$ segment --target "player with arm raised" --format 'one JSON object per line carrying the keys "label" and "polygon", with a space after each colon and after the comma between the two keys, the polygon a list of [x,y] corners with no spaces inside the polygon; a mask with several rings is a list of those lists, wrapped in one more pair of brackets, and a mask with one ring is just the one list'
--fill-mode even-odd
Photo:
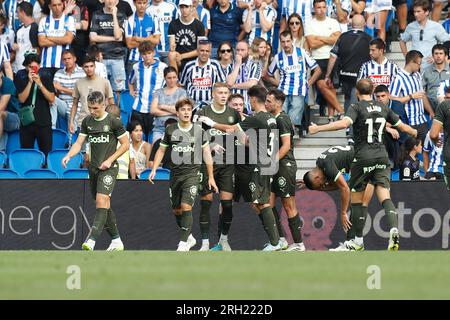
{"label": "player with arm raised", "polygon": [[398,221],[396,210],[390,196],[390,165],[388,156],[383,142],[386,122],[390,123],[394,127],[416,137],[418,131],[401,122],[398,116],[389,108],[377,102],[372,100],[373,84],[369,79],[361,79],[356,86],[357,95],[359,102],[350,106],[344,118],[336,122],[321,126],[313,124],[309,127],[311,135],[318,132],[340,130],[353,125],[355,140],[355,159],[351,169],[351,175],[349,183],[351,191],[351,210],[356,222],[355,229],[355,239],[353,240],[355,247],[363,247],[362,232],[367,214],[367,208],[362,205],[365,188],[370,181],[375,187],[375,192],[387,215],[390,228],[390,234],[388,250],[398,251],[399,243]]}
{"label": "player with arm raised", "polygon": [[240,142],[245,141],[249,144],[250,156],[251,156],[250,163],[256,159],[256,164],[251,175],[249,186],[252,194],[252,201],[258,215],[263,223],[265,229],[271,243],[262,250],[267,251],[276,251],[281,250],[279,242],[279,234],[277,229],[274,215],[270,203],[270,186],[272,175],[277,172],[278,163],[274,161],[273,156],[278,149],[278,132],[276,124],[276,119],[266,110],[265,103],[267,93],[266,88],[256,85],[247,90],[252,110],[254,114],[246,118],[241,122],[235,125],[220,124],[205,116],[199,117],[198,121],[202,122],[211,127],[226,132],[246,132],[240,135]]}

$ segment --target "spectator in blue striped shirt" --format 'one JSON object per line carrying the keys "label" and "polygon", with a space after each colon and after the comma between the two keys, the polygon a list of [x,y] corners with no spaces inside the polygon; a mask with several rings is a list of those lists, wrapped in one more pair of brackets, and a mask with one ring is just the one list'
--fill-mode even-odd
{"label": "spectator in blue striped shirt", "polygon": [[[283,105],[283,110],[288,113],[294,126],[298,128],[300,133],[302,132],[300,129],[302,117],[304,109],[305,99],[308,91],[308,87],[312,85],[319,78],[321,71],[315,60],[310,57],[306,51],[293,45],[292,36],[289,31],[283,31],[280,35],[280,41],[282,49],[274,58],[268,70],[269,75],[273,77],[277,69],[280,74],[280,80],[278,81],[278,88],[287,96]],[[310,80],[307,79],[308,73],[308,69],[313,70]]]}
{"label": "spectator in blue striped shirt", "polygon": [[10,54],[7,46],[4,42],[0,40],[0,70],[2,67],[5,71],[6,76],[8,76],[12,81],[13,79],[13,75],[12,68],[10,60]]}
{"label": "spectator in blue striped shirt", "polygon": [[153,19],[145,12],[148,6],[148,0],[133,0],[136,9],[135,13],[126,21],[125,32],[125,38],[127,46],[130,51],[126,68],[128,74],[130,75],[133,65],[141,60],[138,48],[139,44],[145,41],[149,41],[155,46],[159,44],[160,36],[159,30],[157,29]]}
{"label": "spectator in blue striped shirt", "polygon": [[225,75],[218,61],[210,59],[211,49],[211,42],[202,42],[201,40],[197,48],[198,54],[198,58],[187,63],[181,75],[180,82],[186,89],[189,97],[195,102],[195,107],[199,106],[201,102],[209,103],[212,99],[212,87],[217,82],[225,82]]}
{"label": "spectator in blue striped shirt", "polygon": [[132,108],[131,121],[134,120],[138,121],[142,126],[144,134],[148,137],[153,127],[153,117],[150,112],[154,92],[164,86],[164,70],[167,66],[166,64],[154,58],[155,52],[154,46],[148,41],[144,41],[139,45],[139,50],[142,60],[133,66],[133,70],[130,75],[129,86],[130,93],[135,99]]}
{"label": "spectator in blue striped shirt", "polygon": [[430,179],[443,180],[443,154],[442,156],[443,147],[444,135],[442,127],[439,136],[439,142],[437,146],[430,138],[429,132],[426,137],[422,152],[423,156],[423,165],[425,172],[425,179],[430,180]]}
{"label": "spectator in blue striped shirt", "polygon": [[247,94],[248,89],[258,84],[261,78],[262,68],[260,63],[249,59],[249,44],[245,41],[239,41],[236,46],[236,51],[235,60],[233,66],[233,70],[227,77],[227,83],[233,93],[238,93],[244,96],[245,100],[246,113],[251,114],[251,110],[249,98]]}
{"label": "spectator in blue striped shirt", "polygon": [[24,1],[28,2],[32,5],[34,5],[36,1],[37,0],[25,0],[21,1],[17,0],[4,0],[6,1],[2,1],[2,7],[3,11],[8,18],[8,27],[16,32],[19,28],[21,24],[18,17],[17,11],[17,7],[19,3]]}
{"label": "spectator in blue striped shirt", "polygon": [[168,34],[169,24],[174,20],[178,18],[179,14],[176,6],[172,3],[167,2],[163,0],[152,0],[151,5],[147,8],[146,13],[153,18],[156,27],[160,34],[160,37],[158,45],[156,49],[161,61],[168,64],[168,53],[170,50],[170,46]]}
{"label": "spectator in blue striped shirt", "polygon": [[242,17],[245,32],[249,34],[248,40],[249,44],[252,44],[254,39],[258,37],[262,38],[271,44],[272,39],[273,29],[277,15],[276,11],[263,0],[254,0],[253,6],[249,6],[249,9],[245,10]]}
{"label": "spectator in blue striped shirt", "polygon": [[283,0],[282,5],[282,16],[280,24],[280,33],[287,29],[287,22],[289,18],[292,14],[297,13],[301,18],[304,25],[308,24],[312,20],[313,4],[313,0]]}
{"label": "spectator in blue striped shirt", "polygon": [[49,16],[41,19],[38,30],[38,39],[40,47],[43,47],[42,52],[42,60],[41,67],[48,68],[53,76],[56,72],[64,66],[61,59],[63,50],[69,48],[73,40],[76,33],[75,25],[75,21],[72,16],[68,16],[63,13],[64,9],[64,5],[62,0],[50,0],[50,6],[51,12]]}
{"label": "spectator in blue striped shirt", "polygon": [[423,56],[419,51],[412,50],[407,53],[405,61],[405,68],[400,70],[391,84],[390,90],[391,100],[399,101],[400,103],[404,104],[409,123],[410,126],[417,130],[417,138],[421,140],[423,145],[428,129],[427,120],[425,116],[425,110],[429,113],[430,117],[434,118],[434,113],[429,102],[422,85],[422,79],[419,73]]}
{"label": "spectator in blue striped shirt", "polygon": [[211,22],[210,13],[208,9],[204,8],[204,6],[198,2],[200,1],[198,0],[193,0],[194,16],[196,18],[200,21],[201,21],[204,26],[205,30],[205,36],[208,36],[208,34],[211,29]]}

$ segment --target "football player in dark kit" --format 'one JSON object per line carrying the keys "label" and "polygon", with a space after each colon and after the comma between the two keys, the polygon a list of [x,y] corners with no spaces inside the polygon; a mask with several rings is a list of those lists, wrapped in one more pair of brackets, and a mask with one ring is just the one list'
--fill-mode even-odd
{"label": "football player in dark kit", "polygon": [[[271,189],[270,203],[275,216],[280,237],[280,246],[287,251],[305,251],[305,247],[302,240],[301,229],[301,220],[297,208],[295,199],[296,179],[297,166],[293,151],[294,147],[293,141],[294,129],[290,116],[282,110],[284,101],[286,96],[281,90],[273,89],[268,92],[266,99],[266,109],[276,118],[277,126],[279,131],[280,147],[276,159],[279,163],[279,167],[278,171],[273,177]],[[279,215],[275,205],[276,197],[280,197],[284,209],[288,217],[288,223],[294,242],[288,246],[285,237],[284,230],[280,223]]]}
{"label": "football player in dark kit", "polygon": [[[120,119],[106,112],[105,99],[102,93],[98,91],[93,91],[87,97],[88,108],[91,113],[82,122],[80,134],[68,153],[61,161],[64,168],[72,156],[79,153],[86,139],[90,144],[90,151],[89,176],[91,193],[96,202],[96,213],[92,229],[87,241],[82,245],[82,249],[90,251],[94,249],[95,243],[105,227],[113,240],[107,251],[120,251],[124,250],[124,246],[120,238],[116,222],[116,218],[110,206],[111,197],[115,184],[119,168],[117,160],[124,153],[129,150],[129,140],[124,127]],[[117,142],[120,142],[121,146],[117,148]]]}
{"label": "football player in dark kit", "polygon": [[373,83],[367,79],[361,79],[356,86],[357,95],[359,102],[351,105],[343,119],[336,122],[320,126],[313,124],[309,127],[311,134],[323,131],[332,131],[344,129],[353,125],[355,140],[355,158],[351,170],[351,175],[349,183],[351,191],[351,211],[357,223],[353,225],[355,232],[355,237],[354,241],[355,247],[363,247],[362,233],[368,208],[362,205],[365,188],[370,181],[375,187],[375,192],[387,215],[390,228],[390,234],[388,250],[397,251],[399,247],[399,241],[398,218],[395,207],[390,196],[390,164],[387,152],[383,143],[386,123],[390,123],[394,127],[415,137],[418,131],[403,123],[391,109],[373,100]]}
{"label": "football player in dark kit", "polygon": [[[353,239],[355,237],[353,225],[359,223],[354,220],[355,216],[351,215],[348,218],[347,213],[350,201],[350,189],[343,175],[350,172],[354,157],[354,148],[351,146],[333,146],[323,152],[317,159],[315,168],[305,173],[303,178],[300,182],[301,186],[306,186],[309,190],[328,191],[339,190],[341,197],[341,202],[340,217],[342,226],[346,234],[346,240],[337,247],[329,250],[331,251],[356,251],[363,250],[363,246],[355,246]],[[371,183],[367,183],[362,202],[362,207],[367,208],[373,194],[374,187]]]}
{"label": "football player in dark kit", "polygon": [[450,100],[446,100],[438,105],[430,132],[430,137],[436,145],[442,144],[442,141],[439,141],[439,134],[443,128],[444,131],[444,136],[443,159],[444,179],[448,190],[450,194]]}
{"label": "football player in dark kit", "polygon": [[278,168],[278,164],[274,159],[279,145],[276,119],[266,110],[265,103],[267,92],[265,88],[257,85],[250,88],[248,92],[251,108],[254,113],[235,125],[220,124],[205,116],[199,117],[198,121],[202,122],[211,127],[226,132],[236,132],[240,133],[239,140],[248,142],[251,158],[256,158],[256,164],[250,178],[249,188],[251,191],[251,200],[269,238],[270,242],[263,250],[266,251],[277,251],[282,249],[279,243],[279,236],[274,215],[270,203],[270,188],[272,175],[276,173]]}
{"label": "football player in dark kit", "polygon": [[191,123],[192,115],[193,103],[189,98],[178,100],[175,106],[178,118],[178,122],[167,126],[154,160],[152,171],[149,176],[149,182],[153,180],[167,148],[171,149],[171,154],[169,168],[171,170],[169,194],[172,207],[176,220],[177,224],[180,229],[180,240],[177,251],[188,251],[197,243],[191,233],[193,220],[192,217],[192,208],[198,193],[201,181],[201,175],[200,171],[203,158],[207,168],[208,180],[207,187],[217,193],[217,187],[214,179],[212,159],[209,146],[209,142],[201,125]]}
{"label": "football player in dark kit", "polygon": [[[220,215],[220,237],[218,243],[210,250],[215,251],[232,251],[228,241],[228,234],[232,220],[232,205],[234,189],[234,165],[233,158],[227,157],[227,150],[228,146],[234,146],[234,135],[229,134],[205,125],[204,128],[210,140],[210,149],[215,152],[213,170],[214,168],[214,177],[218,187],[221,206],[222,211]],[[212,93],[213,99],[211,104],[204,104],[195,114],[193,118],[194,124],[199,117],[204,116],[208,117],[218,123],[233,125],[239,122],[241,117],[239,113],[232,108],[227,106],[227,100],[230,94],[230,91],[226,83],[218,82],[213,85]],[[213,197],[212,191],[208,188],[207,179],[202,179],[201,194],[200,228],[202,236],[202,245],[200,251],[209,251],[210,208],[212,203]],[[207,175],[206,168],[203,164],[202,169],[202,178]]]}

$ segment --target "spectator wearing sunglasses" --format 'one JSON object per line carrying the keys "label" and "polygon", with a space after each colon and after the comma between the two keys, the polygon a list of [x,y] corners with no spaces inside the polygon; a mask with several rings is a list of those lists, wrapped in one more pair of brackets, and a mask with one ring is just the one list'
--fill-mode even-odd
{"label": "spectator wearing sunglasses", "polygon": [[227,76],[232,72],[233,68],[233,64],[234,54],[231,43],[228,41],[224,41],[219,45],[217,53],[217,59],[219,62],[225,74],[225,76]]}
{"label": "spectator wearing sunglasses", "polygon": [[406,45],[407,41],[412,43],[411,50],[416,50],[422,53],[424,57],[422,65],[422,70],[433,63],[432,48],[435,44],[445,42],[450,40],[450,35],[446,33],[442,25],[429,19],[430,7],[430,3],[426,0],[415,0],[413,7],[415,21],[408,24],[406,30],[401,36],[400,47],[405,58],[408,50]]}
{"label": "spectator wearing sunglasses", "polygon": [[309,47],[305,37],[304,34],[304,28],[302,20],[300,16],[296,13],[289,15],[287,30],[291,33],[293,41],[294,46],[298,47],[307,51],[309,51]]}

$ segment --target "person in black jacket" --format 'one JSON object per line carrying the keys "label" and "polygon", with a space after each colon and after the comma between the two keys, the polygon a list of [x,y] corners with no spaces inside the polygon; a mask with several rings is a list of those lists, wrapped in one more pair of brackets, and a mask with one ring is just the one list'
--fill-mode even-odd
{"label": "person in black jacket", "polygon": [[51,74],[39,69],[40,59],[37,54],[33,53],[25,56],[24,65],[25,69],[18,71],[14,81],[17,91],[20,104],[20,107],[28,106],[32,104],[34,90],[36,89],[35,107],[33,112],[35,120],[34,122],[25,126],[21,123],[20,130],[20,140],[21,148],[34,148],[34,144],[36,139],[40,150],[46,155],[52,150],[52,129],[50,107],[55,99],[55,91]]}

